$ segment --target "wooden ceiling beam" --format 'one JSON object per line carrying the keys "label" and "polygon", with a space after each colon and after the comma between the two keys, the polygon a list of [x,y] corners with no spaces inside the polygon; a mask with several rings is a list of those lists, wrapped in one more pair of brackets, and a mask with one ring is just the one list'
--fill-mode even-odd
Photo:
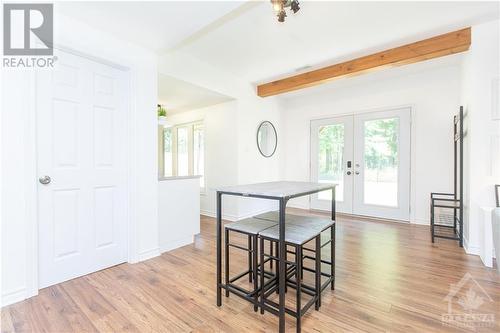
{"label": "wooden ceiling beam", "polygon": [[257,94],[261,97],[266,97],[309,87],[331,81],[338,78],[356,75],[381,69],[414,63],[466,51],[469,49],[471,42],[471,27],[459,30],[416,42],[344,62],[325,67],[271,82],[262,84],[257,86]]}

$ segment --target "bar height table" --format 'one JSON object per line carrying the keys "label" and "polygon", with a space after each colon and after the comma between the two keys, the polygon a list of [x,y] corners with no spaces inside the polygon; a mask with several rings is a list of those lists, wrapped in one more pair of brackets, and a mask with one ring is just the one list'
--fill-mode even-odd
{"label": "bar height table", "polygon": [[[335,204],[335,190],[336,184],[331,184],[308,182],[284,181],[278,181],[276,182],[270,182],[223,187],[216,190],[217,200],[217,222],[216,226],[217,258],[217,306],[222,306],[222,288],[226,287],[222,282],[222,241],[221,237],[222,233],[222,195],[228,195],[275,200],[279,202],[279,282],[279,333],[285,333],[285,270],[284,253],[286,253],[285,234],[285,211],[287,202],[291,199],[316,193],[327,190],[332,190],[331,211],[331,218],[334,222],[336,209]],[[334,241],[331,246],[336,246]]]}

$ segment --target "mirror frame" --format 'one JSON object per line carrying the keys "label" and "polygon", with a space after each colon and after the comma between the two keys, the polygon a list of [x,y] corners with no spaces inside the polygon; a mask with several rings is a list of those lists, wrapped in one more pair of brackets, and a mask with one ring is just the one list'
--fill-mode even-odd
{"label": "mirror frame", "polygon": [[[272,157],[276,151],[278,142],[278,138],[276,129],[272,123],[270,121],[266,120],[260,123],[257,129],[256,135],[256,139],[257,147],[260,153],[263,157],[268,158]],[[274,132],[274,133],[276,140],[274,148],[271,154],[269,155],[265,155],[262,151],[258,141],[259,137],[259,132],[262,126],[267,123],[270,124]]]}

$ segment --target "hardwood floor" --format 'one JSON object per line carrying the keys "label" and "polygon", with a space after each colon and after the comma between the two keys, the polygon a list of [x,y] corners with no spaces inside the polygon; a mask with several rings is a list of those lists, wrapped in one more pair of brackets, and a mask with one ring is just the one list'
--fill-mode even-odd
{"label": "hardwood floor", "polygon": [[[320,311],[312,309],[303,317],[303,332],[367,331],[372,332],[455,332],[461,329],[442,325],[442,315],[448,312],[448,303],[444,299],[450,290],[450,284],[458,283],[466,273],[470,273],[480,286],[471,280],[459,291],[458,296],[468,297],[470,307],[479,306],[473,313],[493,314],[496,320],[494,326],[477,328],[478,332],[500,332],[500,273],[483,267],[478,257],[468,255],[452,241],[439,240],[433,245],[430,240],[428,227],[392,222],[377,222],[366,219],[356,219],[339,216],[337,224],[337,274],[335,291],[325,290]],[[194,244],[180,248],[139,264],[123,264],[41,290],[38,296],[1,309],[2,332],[179,332],[277,332],[277,318],[269,313],[263,314],[253,312],[252,306],[234,295],[223,299],[223,307],[217,308],[215,304],[215,219],[202,216],[200,233]],[[231,252],[231,267],[235,267],[234,273],[246,266],[246,254]],[[295,320],[287,316],[287,331],[294,332]],[[454,298],[453,309],[463,309]],[[465,294],[471,288],[475,294]]]}

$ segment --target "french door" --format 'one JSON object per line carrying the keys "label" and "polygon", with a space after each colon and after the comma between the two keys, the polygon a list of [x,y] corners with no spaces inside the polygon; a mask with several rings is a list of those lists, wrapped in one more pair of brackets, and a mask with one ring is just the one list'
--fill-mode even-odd
{"label": "french door", "polygon": [[[339,184],[336,191],[337,211],[343,213],[409,221],[410,175],[410,108],[402,108],[393,110],[338,117],[311,121],[311,181]],[[330,193],[320,193],[311,197],[311,209],[330,210]]]}

